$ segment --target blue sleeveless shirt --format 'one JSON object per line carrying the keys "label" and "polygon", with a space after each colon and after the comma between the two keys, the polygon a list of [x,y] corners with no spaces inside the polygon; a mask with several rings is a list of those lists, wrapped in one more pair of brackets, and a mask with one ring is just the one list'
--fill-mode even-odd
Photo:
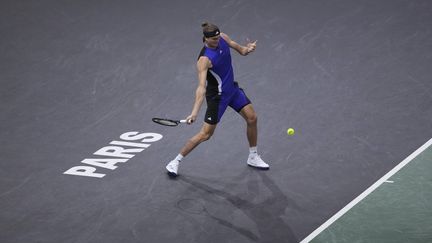
{"label": "blue sleeveless shirt", "polygon": [[229,96],[235,92],[237,88],[234,83],[234,77],[229,44],[220,36],[218,45],[215,49],[204,46],[201,51],[199,57],[204,56],[208,57],[212,64],[212,68],[208,69],[207,76],[207,82],[206,95],[209,96],[218,95]]}

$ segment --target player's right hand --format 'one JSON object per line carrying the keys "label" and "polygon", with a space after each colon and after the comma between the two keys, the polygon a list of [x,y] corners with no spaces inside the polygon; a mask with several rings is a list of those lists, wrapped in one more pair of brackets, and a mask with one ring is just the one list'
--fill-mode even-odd
{"label": "player's right hand", "polygon": [[188,125],[189,123],[189,125],[193,123],[196,119],[196,115],[191,115],[193,114],[189,115],[186,119]]}

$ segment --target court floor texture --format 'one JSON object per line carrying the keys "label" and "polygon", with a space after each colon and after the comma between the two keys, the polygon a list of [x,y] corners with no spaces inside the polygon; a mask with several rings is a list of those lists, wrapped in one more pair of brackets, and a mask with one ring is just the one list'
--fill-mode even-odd
{"label": "court floor texture", "polygon": [[[158,0],[92,1],[42,0],[38,1],[2,0],[0,8],[0,243],[31,242],[79,243],[144,242],[213,243],[280,242],[432,242],[432,166],[432,2],[427,0],[291,0],[254,0],[176,1]],[[226,111],[213,136],[184,158],[179,169],[180,177],[170,178],[164,168],[178,153],[187,140],[201,129],[206,106],[204,102],[195,124],[167,127],[152,123],[151,117],[183,119],[191,113],[197,85],[196,60],[203,45],[201,24],[205,21],[212,22],[243,46],[247,39],[257,40],[257,50],[246,57],[231,51],[235,78],[250,99],[258,116],[258,152],[271,168],[265,171],[253,169],[246,164],[249,151],[244,119],[231,108]],[[297,133],[289,137],[286,132],[291,126]]]}

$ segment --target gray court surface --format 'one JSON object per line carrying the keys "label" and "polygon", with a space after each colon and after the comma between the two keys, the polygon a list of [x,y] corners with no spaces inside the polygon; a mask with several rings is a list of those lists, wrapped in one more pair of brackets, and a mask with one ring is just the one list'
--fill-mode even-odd
{"label": "gray court surface", "polygon": [[[189,243],[194,242],[299,242],[432,137],[432,2],[409,0],[248,1],[244,0],[218,1],[68,1],[60,0],[22,1],[2,0],[0,6],[0,242],[161,242]],[[236,79],[252,101],[258,114],[259,140],[258,149],[263,159],[272,166],[267,172],[246,167],[248,151],[244,119],[231,109],[226,112],[213,137],[193,151],[181,164],[179,177],[171,180],[165,172],[165,165],[175,157],[185,142],[200,129],[205,109],[204,103],[197,123],[174,128],[160,126],[151,122],[154,116],[183,119],[191,112],[197,82],[196,60],[202,47],[201,22],[208,20],[216,24],[233,39],[244,45],[246,38],[259,41],[256,52],[245,57],[232,53]],[[64,174],[73,168],[92,169],[94,177]],[[296,129],[296,136],[287,136],[286,131],[290,126]],[[113,147],[124,149],[120,158]]]}

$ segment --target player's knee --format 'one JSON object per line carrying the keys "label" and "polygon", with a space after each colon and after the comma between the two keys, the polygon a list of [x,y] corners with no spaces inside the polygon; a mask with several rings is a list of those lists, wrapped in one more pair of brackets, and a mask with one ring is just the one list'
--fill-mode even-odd
{"label": "player's knee", "polygon": [[258,119],[256,114],[255,113],[250,115],[246,118],[246,121],[249,126],[250,125],[255,125],[257,123],[257,119]]}
{"label": "player's knee", "polygon": [[201,132],[200,134],[201,140],[202,142],[206,141],[210,139],[212,135],[212,133],[206,132]]}

